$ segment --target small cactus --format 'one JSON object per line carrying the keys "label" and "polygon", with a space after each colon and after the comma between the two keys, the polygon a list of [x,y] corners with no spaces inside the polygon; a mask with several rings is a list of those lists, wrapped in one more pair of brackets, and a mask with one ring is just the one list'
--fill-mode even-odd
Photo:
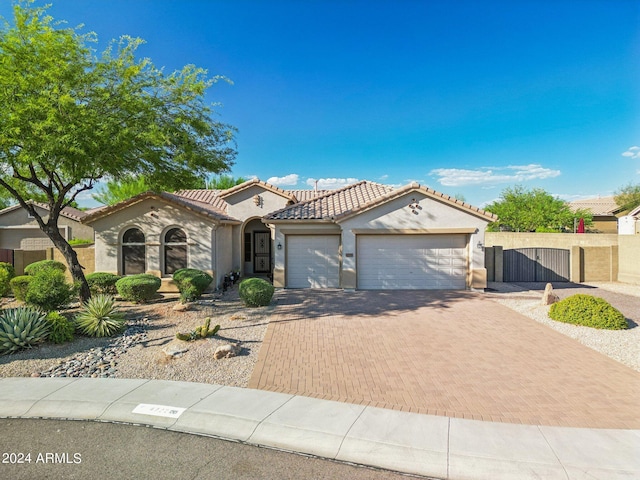
{"label": "small cactus", "polygon": [[188,333],[176,333],[176,338],[183,341],[192,341],[206,338],[214,336],[220,330],[220,325],[216,325],[211,331],[209,328],[211,319],[207,317],[204,324],[200,326],[196,327],[196,329]]}

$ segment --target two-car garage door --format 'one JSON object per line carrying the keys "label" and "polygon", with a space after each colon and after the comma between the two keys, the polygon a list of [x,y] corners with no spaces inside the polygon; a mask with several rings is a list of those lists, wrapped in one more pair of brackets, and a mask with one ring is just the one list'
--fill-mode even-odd
{"label": "two-car garage door", "polygon": [[465,289],[467,281],[467,235],[461,234],[425,235],[357,235],[357,289]]}

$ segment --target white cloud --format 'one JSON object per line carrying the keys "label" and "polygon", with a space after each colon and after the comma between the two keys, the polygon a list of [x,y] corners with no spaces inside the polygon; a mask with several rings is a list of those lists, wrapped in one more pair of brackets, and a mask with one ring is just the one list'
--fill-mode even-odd
{"label": "white cloud", "polygon": [[331,190],[341,188],[348,185],[358,182],[358,178],[328,178],[318,179],[310,178],[306,180],[306,184],[310,186],[315,188],[317,181],[317,188],[320,190]]}
{"label": "white cloud", "polygon": [[640,159],[640,147],[636,146],[632,146],[626,151],[622,153],[622,156],[629,157],[633,159]]}
{"label": "white cloud", "polygon": [[557,177],[562,173],[558,170],[554,170],[545,168],[538,164],[500,167],[482,167],[476,170],[462,169],[434,169],[429,174],[436,177],[438,182],[442,185],[447,186],[488,185],[507,183],[519,182]]}
{"label": "white cloud", "polygon": [[299,174],[289,174],[282,177],[271,177],[265,182],[276,186],[293,186],[297,185],[299,178]]}

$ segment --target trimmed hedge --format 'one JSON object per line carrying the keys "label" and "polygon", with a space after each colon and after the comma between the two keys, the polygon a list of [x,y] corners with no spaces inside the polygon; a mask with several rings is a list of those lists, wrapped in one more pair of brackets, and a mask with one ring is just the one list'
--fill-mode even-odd
{"label": "trimmed hedge", "polygon": [[5,297],[11,291],[10,280],[15,277],[15,271],[14,267],[10,263],[4,262],[0,262],[0,297]]}
{"label": "trimmed hedge", "polygon": [[122,278],[121,276],[111,273],[103,272],[95,272],[90,274],[86,275],[86,279],[92,294],[106,294],[115,295],[118,293],[115,285],[118,280]]}
{"label": "trimmed hedge", "polygon": [[183,302],[195,300],[201,296],[208,286],[212,283],[213,279],[210,275],[203,271],[189,268],[185,268],[174,271],[173,279],[180,293],[180,298]]}
{"label": "trimmed hedge", "polygon": [[252,307],[265,306],[269,305],[275,290],[272,284],[260,278],[249,278],[242,281],[239,286],[239,296],[247,306]]}
{"label": "trimmed hedge", "polygon": [[150,274],[138,274],[120,278],[115,284],[118,294],[125,300],[126,300],[138,303],[144,303],[153,298],[161,285],[161,280],[160,278]]}
{"label": "trimmed hedge", "polygon": [[59,271],[63,273],[66,271],[66,265],[58,261],[52,260],[42,260],[30,264],[25,267],[24,271],[26,275],[35,276],[39,271],[50,269],[54,269]]}
{"label": "trimmed hedge", "polygon": [[552,304],[549,311],[549,317],[557,321],[600,329],[605,329],[617,330],[629,328],[624,315],[612,306],[605,299],[584,294],[576,294],[556,303]]}
{"label": "trimmed hedge", "polygon": [[48,312],[59,309],[65,306],[71,302],[75,294],[75,289],[73,285],[68,283],[64,273],[56,268],[45,268],[36,271],[28,285],[25,298],[27,304],[34,305]]}
{"label": "trimmed hedge", "polygon": [[27,275],[22,275],[14,277],[10,281],[10,286],[16,300],[25,301],[26,295],[30,282],[35,278]]}

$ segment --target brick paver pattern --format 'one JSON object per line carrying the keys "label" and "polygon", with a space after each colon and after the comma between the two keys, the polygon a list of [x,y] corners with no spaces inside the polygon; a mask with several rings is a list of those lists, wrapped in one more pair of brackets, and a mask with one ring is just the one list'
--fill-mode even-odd
{"label": "brick paver pattern", "polygon": [[335,290],[287,290],[276,293],[278,304],[270,322],[249,387],[260,389],[420,413],[500,422],[578,427],[640,429],[640,373],[581,344],[478,293],[447,291],[346,292]]}

